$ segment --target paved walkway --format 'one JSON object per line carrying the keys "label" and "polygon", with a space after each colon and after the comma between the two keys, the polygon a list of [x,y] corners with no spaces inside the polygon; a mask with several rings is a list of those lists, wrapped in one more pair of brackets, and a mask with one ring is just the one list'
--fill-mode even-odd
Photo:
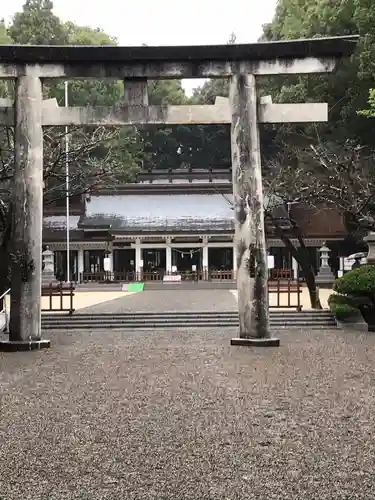
{"label": "paved walkway", "polygon": [[[131,294],[124,292],[91,292],[93,296],[92,304],[87,297],[85,302],[80,299],[81,295],[89,296],[90,292],[84,293],[80,292],[76,293],[76,300],[82,305],[76,308],[78,313],[94,313],[98,314],[105,313],[144,312],[158,312],[191,311],[201,312],[206,311],[232,311],[237,310],[237,291],[221,289],[213,290],[152,290]],[[309,309],[310,305],[308,290],[304,286],[301,296],[301,303],[304,310]],[[328,308],[327,302],[328,296],[333,292],[330,290],[321,290],[320,294],[323,307]],[[271,305],[276,305],[276,296],[271,294],[270,299]],[[282,304],[286,305],[287,301],[287,296],[285,293],[281,298]],[[296,296],[291,298],[291,303],[297,303]]]}
{"label": "paved walkway", "polygon": [[76,313],[109,313],[138,312],[158,312],[181,311],[229,311],[236,310],[237,306],[236,300],[230,290],[163,290],[147,291],[146,291],[123,297],[81,309]]}

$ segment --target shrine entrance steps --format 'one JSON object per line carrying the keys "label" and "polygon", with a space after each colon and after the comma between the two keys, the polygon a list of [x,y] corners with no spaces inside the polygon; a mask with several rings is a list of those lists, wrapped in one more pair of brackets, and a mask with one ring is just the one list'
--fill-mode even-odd
{"label": "shrine entrance steps", "polygon": [[[149,312],[99,313],[95,312],[75,314],[71,316],[63,315],[43,314],[42,319],[42,330],[86,330],[100,329],[105,330],[112,329],[127,330],[164,329],[217,328],[238,328],[238,313],[234,311],[227,311],[219,312],[215,311]],[[292,310],[270,310],[271,327],[273,330],[287,328],[310,329],[331,329],[336,328],[335,318],[328,310],[307,310],[299,312]]]}

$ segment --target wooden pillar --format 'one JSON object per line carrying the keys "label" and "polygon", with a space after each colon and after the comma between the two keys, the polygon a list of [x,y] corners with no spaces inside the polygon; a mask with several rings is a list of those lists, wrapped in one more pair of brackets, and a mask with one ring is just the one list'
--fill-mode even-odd
{"label": "wooden pillar", "polygon": [[13,219],[12,244],[12,270],[11,293],[10,330],[10,341],[27,341],[32,337],[41,337],[41,295],[42,253],[43,199],[43,142],[42,119],[42,85],[39,77],[33,76],[22,76],[17,79],[16,86],[15,115],[15,171],[12,198],[12,215]]}
{"label": "wooden pillar", "polygon": [[169,274],[172,272],[172,250],[170,245],[171,244],[167,242],[166,247],[166,273]]}
{"label": "wooden pillar", "polygon": [[235,251],[237,259],[237,279],[239,322],[239,339],[232,339],[232,345],[246,345],[254,343],[258,345],[278,345],[278,339],[270,339],[268,292],[268,274],[264,219],[264,211],[260,148],[257,114],[257,104],[256,83],[254,75],[246,75],[238,74],[231,77],[230,86],[230,100],[232,117],[231,122],[231,141],[233,188],[235,215]]}

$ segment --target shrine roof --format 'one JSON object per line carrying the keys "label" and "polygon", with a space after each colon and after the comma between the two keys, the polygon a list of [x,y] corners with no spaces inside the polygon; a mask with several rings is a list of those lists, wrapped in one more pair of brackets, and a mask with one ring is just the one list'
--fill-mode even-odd
{"label": "shrine roof", "polygon": [[[150,233],[170,231],[181,232],[222,232],[234,230],[234,215],[232,207],[232,195],[215,193],[205,194],[189,193],[191,194],[143,194],[142,196],[134,194],[118,195],[100,195],[92,196],[86,207],[86,214],[77,226],[81,229],[92,230],[105,228],[114,233],[140,233],[145,232]],[[275,209],[280,217],[285,216],[284,207],[275,205]]]}
{"label": "shrine roof", "polygon": [[110,232],[141,232],[182,231],[186,230],[191,231],[233,230],[233,212],[229,201],[219,194],[181,194],[171,195],[167,194],[153,195],[92,196],[91,201],[87,203],[86,215],[78,226],[83,229],[91,229],[97,227],[110,226]]}
{"label": "shrine roof", "polygon": [[278,59],[291,59],[313,57],[334,57],[338,58],[350,56],[354,50],[359,36],[342,36],[339,37],[287,40],[246,44],[236,44],[195,46],[136,46],[132,47],[95,45],[86,46],[82,45],[75,46],[11,45],[0,45],[0,63],[81,63],[85,65],[96,62],[116,62],[120,63],[151,62],[190,62],[219,61],[264,61]]}

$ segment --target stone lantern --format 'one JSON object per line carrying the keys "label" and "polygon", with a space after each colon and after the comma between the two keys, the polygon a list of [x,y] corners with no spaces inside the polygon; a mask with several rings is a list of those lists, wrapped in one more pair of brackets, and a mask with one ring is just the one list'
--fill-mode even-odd
{"label": "stone lantern", "polygon": [[364,239],[368,246],[368,250],[367,261],[368,264],[375,264],[375,232],[371,231]]}
{"label": "stone lantern", "polygon": [[54,273],[54,253],[50,250],[48,246],[47,246],[45,251],[43,252],[42,253],[42,258],[44,266],[42,273],[42,286],[47,286],[51,284],[52,283],[56,283],[56,279]]}
{"label": "stone lantern", "polygon": [[319,250],[320,258],[320,267],[318,273],[316,277],[316,283],[322,286],[331,287],[334,281],[335,281],[335,277],[328,263],[329,259],[330,249],[324,244]]}

